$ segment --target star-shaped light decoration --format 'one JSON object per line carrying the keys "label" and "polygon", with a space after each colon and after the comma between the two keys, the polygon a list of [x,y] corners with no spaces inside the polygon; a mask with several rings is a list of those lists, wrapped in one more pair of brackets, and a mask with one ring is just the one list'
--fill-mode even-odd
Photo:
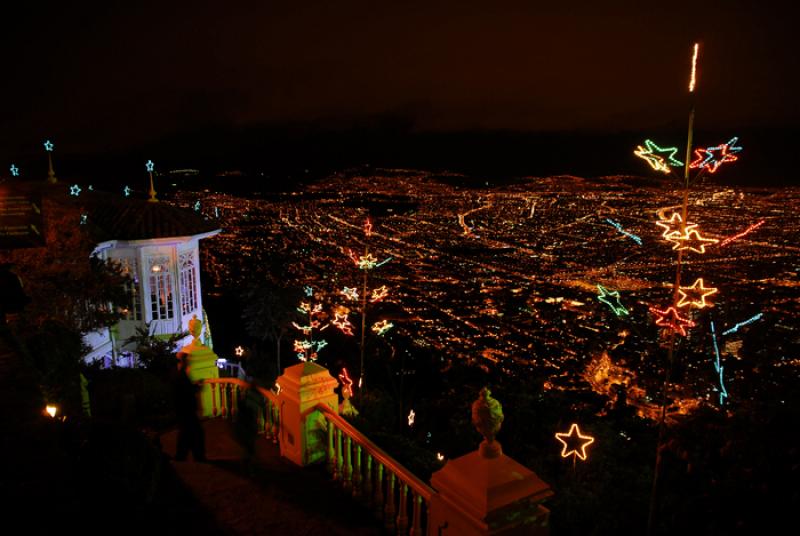
{"label": "star-shaped light decoration", "polygon": [[414,424],[415,420],[415,415],[416,415],[413,409],[411,409],[407,418],[408,422],[408,426],[412,426]]}
{"label": "star-shaped light decoration", "polygon": [[665,310],[661,310],[651,307],[650,311],[656,315],[656,325],[671,329],[673,332],[678,333],[683,336],[686,336],[686,327],[693,327],[697,324],[687,318],[682,318],[674,307],[669,307]]}
{"label": "star-shaped light decoration", "polygon": [[199,200],[197,200],[193,207],[196,212],[198,212],[200,211],[200,207],[201,205]]}
{"label": "star-shaped light decoration", "polygon": [[19,168],[12,163],[9,169],[10,169],[11,174],[14,178],[15,177],[19,176]]}
{"label": "star-shaped light decoration", "polygon": [[373,325],[371,329],[379,336],[383,336],[387,332],[395,326],[387,320],[384,320],[377,322]]}
{"label": "star-shaped light decoration", "polygon": [[619,291],[615,291],[609,292],[606,288],[599,284],[597,284],[598,292],[599,290],[598,300],[608,305],[617,316],[628,315],[629,313],[627,309],[620,303],[620,295]]}
{"label": "star-shaped light decoration", "polygon": [[653,141],[649,139],[645,141],[645,147],[638,146],[634,153],[638,157],[645,159],[652,168],[657,171],[661,171],[665,173],[670,173],[670,166],[675,167],[681,166],[684,164],[673,157],[678,152],[678,148],[674,147],[663,148],[656,145]]}
{"label": "star-shaped light decoration", "polygon": [[88,219],[88,215],[84,213],[80,215],[80,225],[84,225],[86,224]]}
{"label": "star-shaped light decoration", "polygon": [[93,185],[90,184],[87,189],[89,190],[87,191],[93,191]]}
{"label": "star-shaped light decoration", "polygon": [[312,297],[313,295],[313,288],[310,286],[305,286],[304,288],[304,292],[307,297]]}
{"label": "star-shaped light decoration", "polygon": [[370,252],[367,255],[359,257],[357,264],[359,269],[366,270],[370,270],[376,267],[378,259],[374,257]]}
{"label": "star-shaped light decoration", "polygon": [[687,232],[697,227],[697,224],[686,223],[685,230],[683,227],[683,223],[681,214],[677,212],[673,212],[669,219],[656,222],[656,225],[664,229],[662,237],[667,240],[680,236],[685,231]]}
{"label": "star-shaped light decoration", "polygon": [[720,166],[724,163],[738,160],[736,154],[742,150],[742,147],[736,145],[739,137],[733,137],[726,143],[712,147],[695,149],[695,160],[690,163],[690,168],[699,169],[707,168],[710,173],[715,173]]}
{"label": "star-shaped light decoration", "polygon": [[353,393],[353,387],[352,389],[353,381],[349,376],[347,372],[346,368],[342,368],[342,373],[338,375],[340,381],[342,386],[342,394],[344,398],[348,398],[352,397]]}
{"label": "star-shaped light decoration", "polygon": [[131,191],[130,187],[126,185],[123,189],[123,192],[125,197],[129,197],[131,192]]}
{"label": "star-shaped light decoration", "polygon": [[373,290],[370,300],[371,303],[376,303],[382,300],[387,296],[389,292],[387,287],[384,285]]}
{"label": "star-shaped light decoration", "polygon": [[292,326],[299,330],[303,332],[304,335],[308,335],[315,329],[320,329],[320,322],[317,320],[313,320],[307,325],[300,325],[295,322],[292,322]]}
{"label": "star-shaped light decoration", "polygon": [[368,217],[364,225],[364,230],[365,234],[367,237],[371,236],[372,229],[372,225],[369,219]]}
{"label": "star-shaped light decoration", "polygon": [[52,142],[49,141],[51,140],[46,140],[43,145],[44,145],[45,150],[48,152],[52,152],[54,148],[54,146]]}
{"label": "star-shaped light decoration", "polygon": [[349,299],[353,301],[354,301],[358,300],[359,296],[358,292],[356,288],[344,287],[344,288],[340,293]]}
{"label": "star-shaped light decoration", "polygon": [[587,459],[586,448],[594,442],[595,438],[587,435],[582,435],[577,424],[573,423],[567,433],[555,433],[556,439],[562,443],[563,447],[561,453],[562,458],[566,458],[571,455],[576,456],[584,461]]}
{"label": "star-shaped light decoration", "polygon": [[244,348],[241,346],[237,346],[235,349],[235,355],[238,357],[242,357],[244,354]]}
{"label": "star-shaped light decoration", "polygon": [[680,308],[689,306],[699,308],[704,308],[713,305],[705,301],[706,297],[717,293],[719,289],[710,287],[708,288],[704,287],[704,283],[702,278],[698,278],[691,286],[685,287],[679,287],[679,298],[680,298],[676,306]]}
{"label": "star-shaped light decoration", "polygon": [[697,229],[693,228],[687,230],[685,234],[668,238],[668,240],[674,244],[672,249],[677,251],[688,250],[704,255],[706,246],[718,243],[719,240],[711,238],[706,238],[701,235]]}
{"label": "star-shaped light decoration", "polygon": [[152,173],[154,170],[154,163],[151,161],[153,160],[148,160],[145,165],[146,165],[146,171]]}
{"label": "star-shaped light decoration", "polygon": [[352,336],[353,332],[352,330],[353,326],[349,320],[348,316],[349,310],[343,308],[338,311],[334,312],[334,319],[331,323],[336,327],[341,330],[344,334]]}
{"label": "star-shaped light decoration", "polygon": [[70,186],[70,195],[76,197],[80,195],[81,189],[78,184],[73,184],[75,185]]}

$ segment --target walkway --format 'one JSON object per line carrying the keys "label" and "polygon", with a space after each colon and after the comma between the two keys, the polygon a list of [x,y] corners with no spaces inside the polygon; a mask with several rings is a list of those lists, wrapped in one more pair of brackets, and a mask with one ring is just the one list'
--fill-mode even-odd
{"label": "walkway", "polygon": [[[241,449],[233,438],[230,422],[222,419],[204,421],[208,463],[182,462],[170,461],[171,467],[184,487],[213,520],[215,526],[209,533],[266,535],[317,536],[359,535],[368,536],[385,534],[369,510],[351,498],[329,479],[322,464],[302,469],[280,456],[277,444],[262,438],[257,439],[255,461],[251,471],[246,471],[241,461]],[[161,436],[162,450],[170,456],[174,454],[177,432],[170,432]]]}

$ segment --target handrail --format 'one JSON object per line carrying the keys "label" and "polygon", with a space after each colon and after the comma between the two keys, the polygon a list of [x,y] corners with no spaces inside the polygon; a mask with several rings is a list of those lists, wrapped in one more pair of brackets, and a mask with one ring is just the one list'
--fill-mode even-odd
{"label": "handrail", "polygon": [[236,385],[241,389],[248,389],[255,387],[258,392],[267,399],[274,404],[278,404],[278,400],[277,396],[273,391],[238,378],[209,378],[201,380],[200,384],[231,384]]}
{"label": "handrail", "polygon": [[316,409],[324,414],[326,419],[334,422],[337,427],[343,431],[366,450],[369,454],[392,472],[398,475],[416,493],[425,499],[425,501],[429,501],[436,491],[421,480],[360,432],[355,427],[325,404],[320,403],[302,413],[301,418],[305,418]]}

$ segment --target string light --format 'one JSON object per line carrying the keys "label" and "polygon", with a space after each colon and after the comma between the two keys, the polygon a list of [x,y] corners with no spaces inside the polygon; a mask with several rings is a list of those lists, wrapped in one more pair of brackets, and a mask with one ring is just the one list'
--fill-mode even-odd
{"label": "string light", "polygon": [[651,307],[650,311],[656,315],[656,325],[672,329],[674,332],[679,333],[683,336],[686,336],[686,328],[695,326],[694,322],[686,318],[681,317],[674,307],[670,307],[665,310],[661,310]]}
{"label": "string light", "polygon": [[349,299],[353,301],[354,301],[358,300],[359,296],[358,291],[356,288],[344,287],[344,288],[340,293]]}
{"label": "string light", "polygon": [[723,163],[736,161],[738,158],[735,154],[741,151],[743,148],[735,145],[739,137],[733,137],[728,142],[712,147],[695,149],[695,155],[696,159],[690,164],[690,168],[698,169],[707,168],[710,173],[715,173]]}
{"label": "string light", "polygon": [[384,285],[373,290],[370,300],[371,303],[376,303],[382,300],[387,296],[389,292],[387,287]]}
{"label": "string light", "polygon": [[322,312],[322,304],[316,304],[312,306],[309,302],[301,302],[299,306],[295,309],[300,313],[308,316],[307,324],[302,325],[295,322],[290,323],[296,329],[302,332],[306,340],[294,340],[294,350],[298,358],[302,361],[316,361],[318,356],[318,352],[328,344],[325,340],[313,341],[313,330],[325,330],[330,324],[321,325],[321,322],[314,317]]}
{"label": "string light", "polygon": [[681,213],[673,212],[668,220],[661,220],[656,222],[656,225],[664,229],[662,236],[664,239],[669,240],[680,236],[684,233],[696,228],[697,224],[689,224],[688,221],[684,229]]}
{"label": "string light", "polygon": [[618,291],[609,292],[606,288],[599,284],[597,284],[598,292],[599,290],[598,300],[608,305],[617,316],[628,315],[629,313],[627,309],[619,302],[620,295]]}
{"label": "string light", "polygon": [[[579,458],[585,461],[587,457],[586,448],[594,442],[595,438],[587,435],[582,435],[577,424],[573,423],[567,433],[555,433],[556,439],[562,443],[563,447],[561,453],[562,458],[566,458],[571,455]],[[570,443],[574,444],[578,443],[578,448],[570,447]]]}
{"label": "string light", "polygon": [[352,389],[353,381],[349,376],[347,372],[346,368],[342,368],[342,373],[339,374],[338,377],[342,385],[342,394],[344,398],[348,398],[352,397],[353,393],[353,387]]}
{"label": "string light", "polygon": [[19,176],[19,168],[17,167],[12,163],[9,169],[13,177],[15,177]]}
{"label": "string light", "polygon": [[691,73],[689,87],[689,92],[693,93],[696,85],[696,73],[697,61],[699,49],[699,43],[695,43],[693,47],[693,51]]}
{"label": "string light", "polygon": [[731,328],[723,332],[722,335],[725,336],[737,332],[740,328],[750,324],[761,319],[764,313],[760,313],[744,321],[737,324]]}
{"label": "string light", "polygon": [[47,139],[44,143],[44,147],[47,152],[53,152],[54,148],[54,147],[53,143],[48,140]]}
{"label": "string light", "polygon": [[634,241],[639,245],[641,245],[642,241],[640,237],[627,231],[617,222],[609,218],[605,218],[607,222],[614,227],[622,234],[630,238]]}
{"label": "string light", "polygon": [[715,365],[715,369],[718,373],[720,386],[719,397],[720,405],[724,404],[724,399],[728,397],[728,394],[724,384],[723,376],[724,368],[721,364],[720,359],[720,354],[716,334],[714,322],[713,319],[710,323],[711,327],[713,343],[716,358]]}
{"label": "string light", "polygon": [[383,336],[387,332],[395,326],[387,320],[383,320],[378,322],[373,325],[371,329],[379,336]]}
{"label": "string light", "polygon": [[712,305],[706,302],[706,297],[714,294],[718,292],[717,288],[710,287],[708,288],[704,287],[704,283],[702,278],[698,278],[691,286],[685,287],[679,287],[679,300],[677,304],[678,308],[690,306],[700,308],[704,308]]}
{"label": "string light", "polygon": [[[702,237],[696,228],[688,229],[688,227],[684,235],[670,237],[668,240],[674,244],[672,249],[679,251],[687,249],[696,253],[703,254],[705,253],[706,244],[716,244],[720,240]],[[700,245],[691,245],[696,243]]]}
{"label": "string light", "polygon": [[390,256],[391,257],[389,257],[377,264],[376,264],[375,268],[379,268],[389,262],[394,258]]}
{"label": "string light", "polygon": [[76,197],[80,195],[81,189],[76,183],[75,185],[70,186],[70,195]]}
{"label": "string light", "polygon": [[732,242],[749,234],[753,231],[758,228],[765,223],[765,220],[762,220],[757,223],[750,226],[745,230],[722,241],[719,245],[721,247],[726,245]]}
{"label": "string light", "polygon": [[[667,147],[663,148],[657,145],[651,140],[647,139],[645,142],[645,147],[638,146],[634,153],[637,156],[647,161],[654,170],[666,173],[670,173],[670,166],[674,167],[678,167],[684,164],[674,157],[678,151],[678,147]],[[666,153],[666,159],[661,155]]]}

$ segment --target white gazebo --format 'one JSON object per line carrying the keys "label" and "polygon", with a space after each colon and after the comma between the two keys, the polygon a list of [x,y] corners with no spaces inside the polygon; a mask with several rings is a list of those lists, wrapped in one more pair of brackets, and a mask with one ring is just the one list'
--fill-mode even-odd
{"label": "white gazebo", "polygon": [[[130,364],[127,358],[119,360],[124,353],[131,350],[124,343],[141,327],[147,326],[151,335],[166,337],[184,331],[193,315],[204,319],[200,278],[199,240],[218,234],[220,230],[215,223],[204,219],[197,213],[159,202],[101,196],[88,215],[87,222],[99,240],[94,254],[102,259],[116,261],[130,278],[127,288],[128,301],[123,310],[125,315],[116,326],[85,335],[85,341],[92,350],[84,357],[88,361],[102,360],[122,365]],[[178,348],[191,343],[192,336],[188,335],[177,343]],[[208,342],[207,322],[204,322],[202,338]]]}

